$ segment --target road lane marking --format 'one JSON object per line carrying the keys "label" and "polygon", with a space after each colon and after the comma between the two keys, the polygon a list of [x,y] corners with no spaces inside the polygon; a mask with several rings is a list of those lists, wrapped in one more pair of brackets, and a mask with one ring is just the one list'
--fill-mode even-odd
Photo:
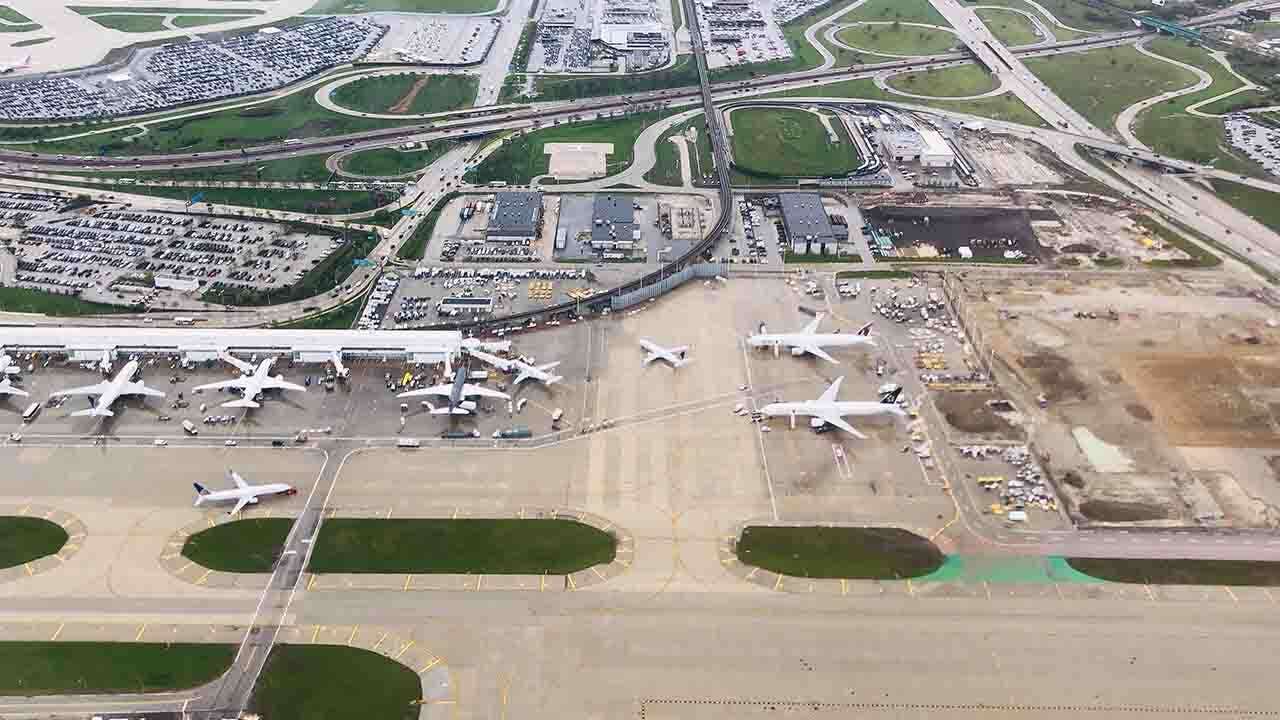
{"label": "road lane marking", "polygon": [[350,647],[353,643],[354,639],[356,636],[359,625],[355,625],[352,629],[346,644]]}
{"label": "road lane marking", "polygon": [[51,638],[50,642],[56,641],[65,627],[65,623],[61,623]]}
{"label": "road lane marking", "polygon": [[136,635],[135,634],[134,642],[139,642],[141,639],[148,625],[143,624],[139,629]]}
{"label": "road lane marking", "polygon": [[414,645],[415,641],[410,639],[393,658],[397,660],[407,652],[409,648]]}
{"label": "road lane marking", "polygon": [[311,644],[315,644],[316,642],[322,626],[316,625],[311,640]]}
{"label": "road lane marking", "polygon": [[1226,592],[1231,598],[1235,604],[1239,604],[1238,598],[1229,586],[1224,585],[1223,588]]}
{"label": "road lane marking", "polygon": [[373,651],[377,651],[380,646],[385,639],[388,636],[388,632],[383,632],[375,644],[371,649]]}
{"label": "road lane marking", "polygon": [[428,664],[423,667],[419,672],[420,675],[427,672],[437,665],[442,662],[443,658],[439,657],[433,657]]}

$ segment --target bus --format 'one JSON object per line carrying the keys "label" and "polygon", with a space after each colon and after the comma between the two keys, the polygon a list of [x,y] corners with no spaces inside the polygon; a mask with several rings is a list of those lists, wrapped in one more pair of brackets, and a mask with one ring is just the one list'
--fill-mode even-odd
{"label": "bus", "polygon": [[296,145],[301,144],[302,141],[299,139],[286,139],[284,142],[285,145]]}
{"label": "bus", "polygon": [[178,316],[174,318],[174,324],[178,326],[190,326],[195,324],[195,319],[191,317],[185,316]]}

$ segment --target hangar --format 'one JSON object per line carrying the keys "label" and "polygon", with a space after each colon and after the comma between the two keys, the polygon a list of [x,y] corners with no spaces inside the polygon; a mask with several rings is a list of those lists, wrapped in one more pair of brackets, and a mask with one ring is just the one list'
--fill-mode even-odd
{"label": "hangar", "polygon": [[73,327],[11,327],[4,330],[2,348],[9,352],[67,353],[75,361],[98,360],[105,350],[112,358],[121,355],[179,354],[185,359],[198,362],[217,358],[219,353],[286,355],[299,362],[326,362],[336,351],[346,358],[355,357],[401,359],[411,363],[438,363],[458,353],[463,343],[460,331],[287,330],[251,329]]}

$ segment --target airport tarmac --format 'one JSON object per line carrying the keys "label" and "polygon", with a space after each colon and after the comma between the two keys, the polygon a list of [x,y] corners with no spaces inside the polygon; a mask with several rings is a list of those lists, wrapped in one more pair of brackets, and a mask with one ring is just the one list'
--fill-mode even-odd
{"label": "airport tarmac", "polygon": [[[356,365],[350,386],[268,402],[249,424],[222,426],[162,448],[148,445],[159,424],[150,412],[126,405],[104,446],[51,410],[32,425],[22,445],[0,448],[0,460],[22,469],[20,482],[0,483],[0,507],[25,502],[69,513],[85,523],[84,543],[64,566],[1,584],[0,632],[11,638],[189,638],[226,642],[245,629],[262,594],[251,589],[216,589],[168,573],[160,559],[177,532],[203,517],[191,505],[190,475],[219,488],[225,464],[246,476],[299,485],[298,497],[252,508],[249,517],[270,513],[405,517],[503,515],[531,511],[587,512],[624,530],[634,541],[628,565],[618,574],[582,587],[511,590],[480,577],[456,590],[368,589],[305,580],[284,614],[279,642],[352,644],[382,652],[421,673],[426,699],[419,717],[486,718],[557,714],[576,717],[713,718],[785,713],[798,717],[1092,717],[1271,716],[1280,711],[1265,683],[1276,598],[1265,588],[1161,588],[1039,580],[1016,584],[761,580],[725,553],[744,522],[849,522],[899,525],[945,541],[962,527],[936,474],[903,450],[909,427],[865,426],[869,440],[856,441],[775,418],[768,433],[731,410],[738,404],[815,397],[837,373],[846,376],[842,399],[863,399],[885,380],[873,370],[883,359],[893,380],[916,388],[909,325],[876,323],[884,342],[875,351],[837,350],[841,365],[744,347],[741,340],[762,322],[777,330],[797,329],[809,319],[798,305],[839,310],[824,328],[851,327],[869,312],[861,303],[814,297],[775,279],[691,284],[654,303],[600,321],[556,326],[514,336],[519,352],[561,361],[566,381],[550,388],[522,386],[530,404],[518,418],[537,430],[536,449],[484,439],[470,446],[394,449],[400,402],[385,388],[383,364]],[[661,362],[642,367],[641,336],[664,345],[689,344],[692,362],[676,371]],[[313,435],[302,448],[258,448],[268,436],[332,422],[333,433]],[[33,372],[30,383],[80,385],[94,373],[77,369]],[[410,411],[408,433],[430,438],[447,422]],[[544,407],[564,408],[566,432],[552,437]],[[511,421],[500,408],[480,419],[484,428]],[[230,375],[220,368],[188,374],[187,387],[208,375]],[[291,381],[320,368],[281,368]],[[146,378],[163,383],[170,370],[152,369]],[[221,446],[224,435],[244,441],[236,448]]]}

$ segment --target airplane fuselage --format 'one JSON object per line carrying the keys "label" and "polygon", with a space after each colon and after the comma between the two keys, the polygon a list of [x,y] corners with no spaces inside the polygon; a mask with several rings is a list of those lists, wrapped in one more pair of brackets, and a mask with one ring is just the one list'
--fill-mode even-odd
{"label": "airplane fuselage", "polygon": [[875,342],[870,337],[848,334],[823,333],[819,334],[789,334],[764,334],[751,336],[748,340],[748,344],[752,347],[790,347],[801,352],[796,354],[803,354],[803,346],[830,347],[845,347],[858,346],[875,347]]}
{"label": "airplane fuselage", "polygon": [[123,389],[132,379],[138,367],[138,361],[130,360],[111,381],[106,391],[97,398],[94,407],[98,411],[108,410],[120,396]]}

